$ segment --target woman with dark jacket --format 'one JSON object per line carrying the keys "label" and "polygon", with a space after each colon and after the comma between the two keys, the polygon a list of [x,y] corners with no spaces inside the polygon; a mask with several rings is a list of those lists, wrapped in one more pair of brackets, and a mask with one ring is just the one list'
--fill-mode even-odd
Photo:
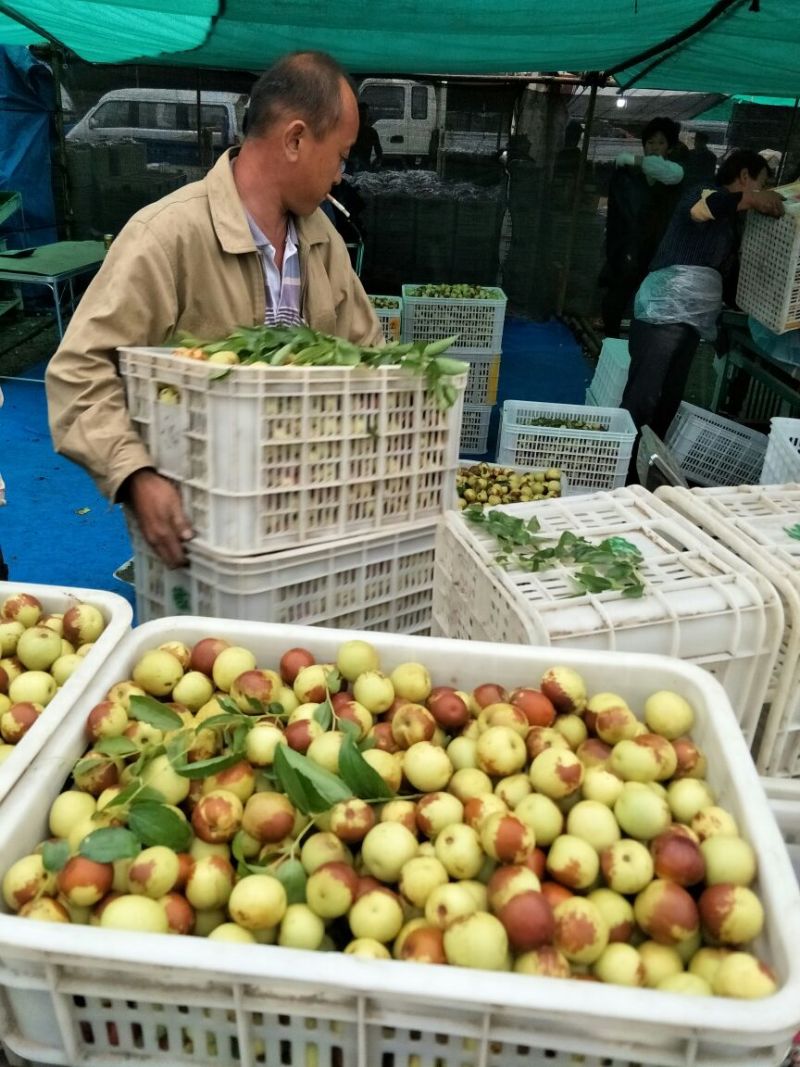
{"label": "woman with dark jacket", "polygon": [[719,167],[714,188],[695,187],[688,191],[676,209],[647,276],[636,295],[629,339],[631,366],[621,405],[629,411],[637,428],[648,425],[663,438],[680,404],[692,361],[701,338],[713,340],[716,335],[716,322],[723,304],[723,285],[735,275],[739,235],[737,221],[749,209],[774,218],[783,215],[783,200],[777,192],[763,189],[770,174],[765,160],[754,151],[736,150]]}
{"label": "woman with dark jacket", "polygon": [[601,275],[601,283],[607,287],[602,302],[602,316],[606,336],[618,337],[622,319],[649,267],[650,262],[665,231],[680,193],[680,186],[684,173],[680,164],[667,158],[677,148],[680,125],[665,116],[650,121],[642,133],[643,156],[624,152],[615,159],[616,168],[609,187],[606,229],[606,262]]}

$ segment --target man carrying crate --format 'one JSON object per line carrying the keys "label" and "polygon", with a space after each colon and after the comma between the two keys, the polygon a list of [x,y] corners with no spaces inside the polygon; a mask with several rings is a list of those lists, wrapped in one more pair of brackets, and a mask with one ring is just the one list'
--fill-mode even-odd
{"label": "man carrying crate", "polygon": [[129,504],[147,542],[169,566],[185,562],[184,544],[193,535],[176,485],[156,472],[153,461],[131,423],[116,363],[117,347],[164,345],[180,330],[207,339],[221,338],[241,325],[306,322],[311,327],[363,345],[382,344],[382,328],[352,267],[345,244],[318,206],[339,177],[359,128],[357,101],[350,79],[336,61],[322,52],[304,52],[283,57],[258,79],[251,94],[245,143],[226,152],[202,181],[187,185],[134,215],[116,238],[103,265],[84,296],[46,373],[51,433],[56,449],[87,469],[108,499]]}

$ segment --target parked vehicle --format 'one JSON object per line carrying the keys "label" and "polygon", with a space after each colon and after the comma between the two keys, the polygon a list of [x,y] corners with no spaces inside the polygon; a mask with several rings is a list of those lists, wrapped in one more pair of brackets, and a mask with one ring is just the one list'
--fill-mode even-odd
{"label": "parked vehicle", "polygon": [[[147,145],[148,163],[192,164],[198,162],[197,107],[196,93],[192,90],[127,88],[107,92],[73,127],[66,136],[68,140],[98,142],[132,138]],[[212,149],[214,159],[241,138],[243,118],[247,101],[246,95],[227,92],[203,92],[201,106],[201,127],[212,129]]]}

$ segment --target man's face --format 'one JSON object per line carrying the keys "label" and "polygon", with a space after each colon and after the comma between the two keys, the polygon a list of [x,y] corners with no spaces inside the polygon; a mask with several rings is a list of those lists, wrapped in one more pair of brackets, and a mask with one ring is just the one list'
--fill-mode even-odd
{"label": "man's face", "polygon": [[296,172],[296,181],[292,196],[293,202],[290,207],[298,215],[309,215],[317,208],[331,188],[341,180],[342,167],[357,136],[359,128],[359,117],[356,99],[348,85],[341,83],[342,102],[340,118],[336,126],[320,138],[316,138],[308,130],[302,141]]}

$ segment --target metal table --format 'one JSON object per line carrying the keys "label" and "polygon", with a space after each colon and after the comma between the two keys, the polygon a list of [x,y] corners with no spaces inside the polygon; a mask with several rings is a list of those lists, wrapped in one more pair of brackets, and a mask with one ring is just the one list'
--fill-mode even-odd
{"label": "metal table", "polygon": [[49,288],[53,296],[59,339],[63,337],[62,300],[66,289],[69,293],[70,307],[74,311],[75,301],[73,279],[81,274],[93,273],[99,268],[106,254],[103,241],[64,241],[29,249],[0,253],[0,282],[6,281],[34,285],[43,285]]}

